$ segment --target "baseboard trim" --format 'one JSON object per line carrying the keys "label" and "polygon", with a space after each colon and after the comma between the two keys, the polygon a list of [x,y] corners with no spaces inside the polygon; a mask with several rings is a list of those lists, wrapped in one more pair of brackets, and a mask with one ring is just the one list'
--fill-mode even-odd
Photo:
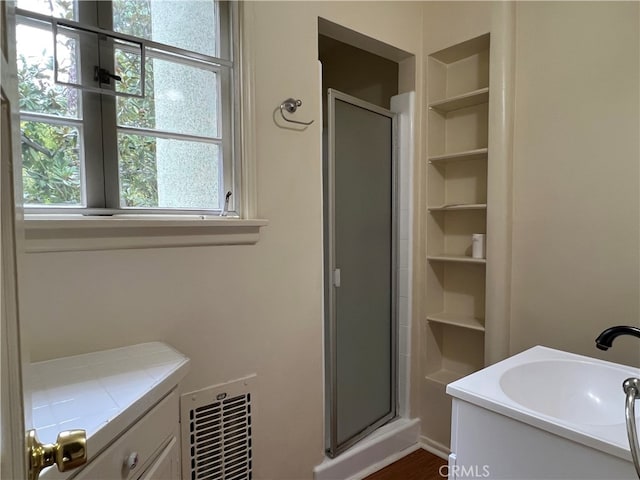
{"label": "baseboard trim", "polygon": [[378,429],[369,436],[334,459],[327,459],[314,468],[314,480],[359,480],[388,465],[419,448],[420,419],[398,419]]}
{"label": "baseboard trim", "polygon": [[410,454],[420,449],[422,447],[417,443],[400,452],[391,455],[387,457],[383,460],[359,472],[355,475],[346,480],[362,480],[368,476],[373,474]]}
{"label": "baseboard trim", "polygon": [[420,446],[425,450],[445,460],[448,460],[450,452],[450,448],[441,443],[431,439],[425,436],[420,436]]}

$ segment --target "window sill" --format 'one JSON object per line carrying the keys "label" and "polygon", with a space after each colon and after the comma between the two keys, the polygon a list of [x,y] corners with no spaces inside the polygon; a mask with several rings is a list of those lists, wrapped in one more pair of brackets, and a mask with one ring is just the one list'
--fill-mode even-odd
{"label": "window sill", "polygon": [[258,243],[260,228],[268,224],[268,220],[193,216],[125,215],[116,215],[108,217],[73,215],[25,215],[25,251],[29,253],[128,249],[219,245],[245,245]]}

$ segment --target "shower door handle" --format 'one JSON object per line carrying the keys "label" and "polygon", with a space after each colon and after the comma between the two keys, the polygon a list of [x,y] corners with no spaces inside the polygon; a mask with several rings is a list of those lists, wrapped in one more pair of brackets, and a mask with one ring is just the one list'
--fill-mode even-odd
{"label": "shower door handle", "polygon": [[333,273],[333,283],[336,288],[339,288],[341,283],[341,273],[340,269],[335,269]]}

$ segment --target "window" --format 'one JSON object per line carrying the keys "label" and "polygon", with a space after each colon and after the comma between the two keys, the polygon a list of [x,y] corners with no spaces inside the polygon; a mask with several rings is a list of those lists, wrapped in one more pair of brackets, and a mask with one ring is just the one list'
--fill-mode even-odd
{"label": "window", "polygon": [[73,213],[96,214],[135,213],[171,213],[214,214],[239,212],[239,149],[236,144],[238,115],[234,93],[237,82],[234,64],[234,7],[233,3],[208,0],[124,0],[102,1],[64,0],[17,0],[16,44],[20,99],[25,213]]}

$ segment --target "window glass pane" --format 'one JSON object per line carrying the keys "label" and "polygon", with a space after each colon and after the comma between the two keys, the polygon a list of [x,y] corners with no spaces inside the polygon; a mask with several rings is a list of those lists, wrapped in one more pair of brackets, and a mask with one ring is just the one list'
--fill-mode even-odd
{"label": "window glass pane", "polygon": [[139,45],[133,44],[127,42],[117,41],[114,46],[114,53],[115,75],[120,77],[120,80],[114,81],[116,91],[133,95],[142,95],[142,53]]}
{"label": "window glass pane", "polygon": [[120,189],[121,206],[130,207],[158,207],[158,202],[156,160],[156,138],[149,136],[118,134]]}
{"label": "window glass pane", "polygon": [[160,1],[138,0],[113,0],[113,21],[114,31],[136,36],[195,52],[218,57],[218,30],[217,9],[215,3],[211,0],[164,0]]}
{"label": "window glass pane", "polygon": [[80,133],[77,127],[29,121],[22,121],[21,126],[22,136],[23,186],[25,203],[31,205],[70,205],[77,206],[82,203],[81,176]]}
{"label": "window glass pane", "polygon": [[[77,89],[55,84],[53,68],[53,36],[51,31],[21,24],[16,26],[17,52],[17,68],[19,84],[20,106],[21,111],[40,113],[78,118],[80,110],[80,96]],[[67,36],[68,44],[67,49],[61,52],[59,63],[60,69],[67,72],[69,76],[75,76],[73,69],[76,62],[71,58],[75,53],[75,41]]]}
{"label": "window glass pane", "polygon": [[143,128],[152,128],[170,132],[208,137],[212,138],[219,137],[218,113],[219,109],[219,75],[211,71],[187,65],[154,58],[148,58],[146,72],[146,90],[144,99],[136,99],[124,97],[117,97],[118,125]]}
{"label": "window glass pane", "polygon": [[72,0],[17,0],[16,7],[23,9],[58,18],[62,18],[70,20],[77,20],[77,10],[76,1]]}
{"label": "window glass pane", "polygon": [[[78,54],[81,40],[80,35],[75,35],[70,32],[67,34],[58,32],[55,41],[56,41],[57,55],[58,82],[80,84],[79,59]],[[63,30],[70,30],[68,29],[60,29]]]}
{"label": "window glass pane", "polygon": [[218,186],[221,180],[222,170],[220,166],[220,148],[216,144],[169,139],[123,133],[118,134],[121,207],[146,207],[204,209],[220,209]]}
{"label": "window glass pane", "polygon": [[[154,129],[156,124],[155,119],[155,98],[153,68],[153,62],[147,57],[145,65],[145,98],[116,97],[117,125],[150,129]],[[138,81],[138,78],[133,78],[127,73],[129,69],[127,59],[120,56],[118,51],[116,51],[116,64],[120,65],[120,71],[119,73],[122,78],[123,88],[125,91],[129,89],[129,83]]]}

